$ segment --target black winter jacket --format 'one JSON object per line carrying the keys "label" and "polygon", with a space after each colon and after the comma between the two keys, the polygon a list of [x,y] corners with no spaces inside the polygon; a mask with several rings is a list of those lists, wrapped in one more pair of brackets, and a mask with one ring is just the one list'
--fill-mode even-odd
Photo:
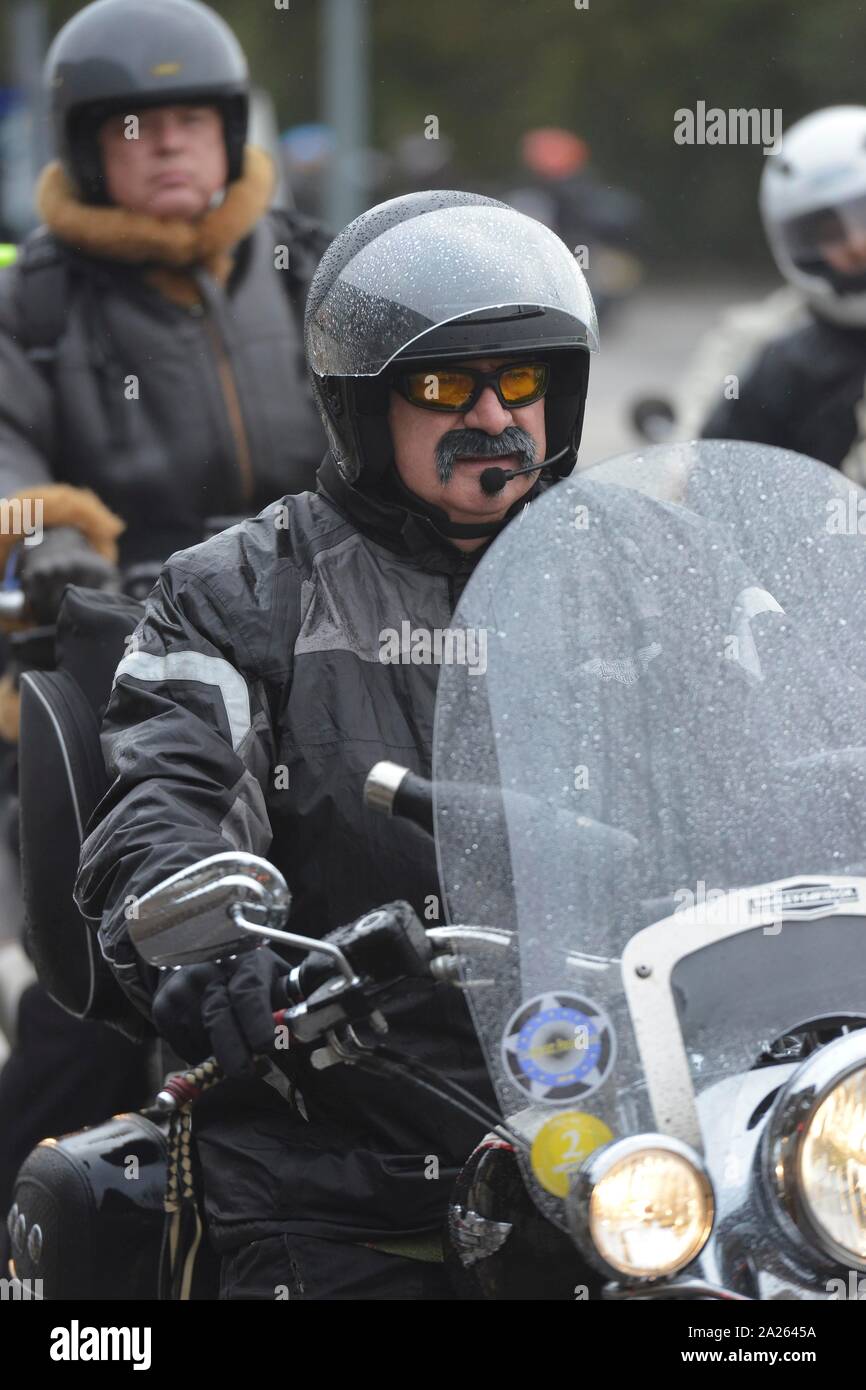
{"label": "black winter jacket", "polygon": [[[23,488],[58,482],[89,488],[128,524],[119,544],[123,564],[159,559],[201,539],[204,518],[254,514],[275,497],[312,487],[326,444],[309,388],[302,347],[303,310],[310,279],[329,239],[317,225],[291,212],[270,211],[238,246],[234,268],[225,288],[201,269],[194,274],[203,302],[188,308],[167,298],[147,280],[142,267],[84,255],[56,245],[63,272],[57,286],[67,299],[62,332],[50,351],[33,347],[23,276],[48,273],[16,264],[0,272],[0,494],[8,496]],[[275,246],[289,247],[289,269],[275,268]]]}
{"label": "black winter jacket", "polygon": [[740,384],[740,398],[720,401],[701,429],[702,438],[724,438],[753,441],[786,448],[818,459],[834,467],[841,467],[858,435],[857,409],[866,394],[866,330],[845,328],[816,318],[768,345]]}

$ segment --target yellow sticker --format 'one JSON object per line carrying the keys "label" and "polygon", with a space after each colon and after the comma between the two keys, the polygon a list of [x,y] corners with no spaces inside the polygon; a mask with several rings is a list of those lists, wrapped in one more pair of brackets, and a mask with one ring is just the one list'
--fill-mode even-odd
{"label": "yellow sticker", "polygon": [[613,1133],[603,1121],[585,1112],[565,1111],[554,1116],[543,1124],[532,1144],[530,1159],[532,1169],[537,1179],[546,1190],[556,1196],[566,1198],[569,1188],[569,1174],[594,1150],[613,1139]]}
{"label": "yellow sticker", "polygon": [[155,76],[163,76],[176,75],[182,71],[182,63],[178,61],[168,61],[154,65],[151,69],[151,74]]}

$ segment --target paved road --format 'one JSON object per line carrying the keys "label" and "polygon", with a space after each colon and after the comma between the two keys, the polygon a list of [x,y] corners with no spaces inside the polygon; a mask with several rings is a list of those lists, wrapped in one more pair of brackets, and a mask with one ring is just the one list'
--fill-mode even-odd
{"label": "paved road", "polygon": [[699,339],[707,332],[724,309],[732,305],[757,298],[771,287],[761,284],[738,282],[704,285],[692,281],[679,285],[652,283],[641,289],[602,329],[600,351],[593,361],[580,462],[583,467],[640,446],[628,423],[629,404],[640,395],[670,396],[678,387]]}

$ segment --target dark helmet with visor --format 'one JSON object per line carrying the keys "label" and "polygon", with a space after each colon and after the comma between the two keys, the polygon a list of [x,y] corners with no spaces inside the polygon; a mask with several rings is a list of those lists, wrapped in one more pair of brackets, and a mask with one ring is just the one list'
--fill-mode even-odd
{"label": "dark helmet with visor", "polygon": [[347,483],[375,481],[388,471],[394,458],[387,418],[391,373],[407,364],[439,363],[482,357],[537,357],[549,363],[549,383],[545,398],[547,449],[551,473],[560,478],[573,471],[581,435],[591,352],[597,349],[597,323],[592,298],[582,271],[564,243],[549,228],[496,200],[469,193],[437,190],[401,196],[372,208],[350,223],[325,252],[311,286],[306,309],[305,346],[315,396],[336,464]]}
{"label": "dark helmet with visor", "polygon": [[241,175],[248,120],[249,82],[245,56],[231,29],[219,15],[197,0],[96,0],[74,16],[57,34],[45,59],[44,78],[58,157],[87,202],[104,203],[107,199],[97,133],[102,122],[111,115],[138,111],[145,107],[196,103],[217,106],[222,118],[227,154],[229,183]]}

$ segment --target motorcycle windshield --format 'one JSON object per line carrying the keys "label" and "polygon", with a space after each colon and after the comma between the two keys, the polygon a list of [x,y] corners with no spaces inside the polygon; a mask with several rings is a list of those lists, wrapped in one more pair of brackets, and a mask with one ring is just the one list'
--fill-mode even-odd
{"label": "motorcycle windshield", "polygon": [[597,1143],[656,1129],[707,1150],[701,1096],[719,1082],[727,1083],[727,1132],[748,1124],[731,1101],[731,1079],[747,1074],[768,1047],[807,1022],[866,1014],[866,495],[812,459],[751,445],[710,442],[653,447],[556,484],[503,532],[480,562],[453,618],[453,652],[474,657],[442,665],[434,741],[435,822],[441,879],[449,923],[499,928],[511,945],[494,947],[467,936],[458,947],[466,992],[504,1116],[532,1139],[550,1122],[568,1116],[558,1164],[539,1142],[521,1160],[533,1196],[553,1220],[564,1223],[563,1168]]}

